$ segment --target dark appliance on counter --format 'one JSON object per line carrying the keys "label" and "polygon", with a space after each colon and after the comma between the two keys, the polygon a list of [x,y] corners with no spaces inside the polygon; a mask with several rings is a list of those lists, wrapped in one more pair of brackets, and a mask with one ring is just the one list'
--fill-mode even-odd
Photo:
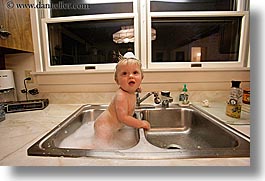
{"label": "dark appliance on counter", "polygon": [[5,102],[1,104],[4,104],[4,108],[6,113],[21,112],[26,111],[41,110],[47,107],[49,103],[49,100],[47,99],[37,99],[33,100],[17,101]]}

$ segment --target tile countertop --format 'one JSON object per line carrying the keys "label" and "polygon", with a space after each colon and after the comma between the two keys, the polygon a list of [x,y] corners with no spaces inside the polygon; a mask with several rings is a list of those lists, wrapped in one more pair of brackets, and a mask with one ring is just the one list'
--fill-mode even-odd
{"label": "tile countertop", "polygon": [[[0,123],[0,135],[1,139],[0,146],[0,165],[9,166],[88,166],[250,166],[250,157],[228,158],[208,158],[186,159],[176,159],[154,160],[137,160],[115,159],[103,159],[87,157],[76,158],[54,157],[28,156],[27,153],[27,149],[53,128],[61,122],[82,105],[77,104],[51,104],[43,110],[41,110],[6,114],[6,119]],[[225,103],[211,103],[209,108],[201,107],[200,103],[192,103],[226,122],[235,123],[231,126],[248,135],[250,135],[250,125],[245,124],[246,122],[250,122],[250,114],[248,113],[242,112],[242,118],[239,120],[231,118],[225,115]]]}

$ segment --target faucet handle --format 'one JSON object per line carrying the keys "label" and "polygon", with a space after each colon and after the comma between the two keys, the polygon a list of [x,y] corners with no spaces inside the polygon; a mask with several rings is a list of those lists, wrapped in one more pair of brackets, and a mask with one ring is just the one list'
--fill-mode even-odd
{"label": "faucet handle", "polygon": [[159,96],[158,92],[153,92],[154,98],[155,105],[156,104],[160,104],[161,102],[161,100]]}

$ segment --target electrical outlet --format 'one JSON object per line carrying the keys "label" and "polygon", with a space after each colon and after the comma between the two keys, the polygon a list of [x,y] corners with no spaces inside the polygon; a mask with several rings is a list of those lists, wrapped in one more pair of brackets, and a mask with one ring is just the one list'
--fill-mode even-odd
{"label": "electrical outlet", "polygon": [[32,80],[27,80],[27,83],[34,83],[32,73],[31,75],[32,70],[25,70],[25,78],[30,77],[31,79]]}

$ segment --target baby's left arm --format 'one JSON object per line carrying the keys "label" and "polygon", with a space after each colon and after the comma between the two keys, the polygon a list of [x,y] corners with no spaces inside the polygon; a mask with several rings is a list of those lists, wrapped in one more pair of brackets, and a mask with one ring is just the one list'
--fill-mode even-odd
{"label": "baby's left arm", "polygon": [[116,112],[118,120],[123,123],[129,126],[136,128],[147,128],[146,123],[133,117],[134,116],[129,115],[129,110],[128,102],[127,98],[124,96],[118,96],[116,97],[115,106]]}

